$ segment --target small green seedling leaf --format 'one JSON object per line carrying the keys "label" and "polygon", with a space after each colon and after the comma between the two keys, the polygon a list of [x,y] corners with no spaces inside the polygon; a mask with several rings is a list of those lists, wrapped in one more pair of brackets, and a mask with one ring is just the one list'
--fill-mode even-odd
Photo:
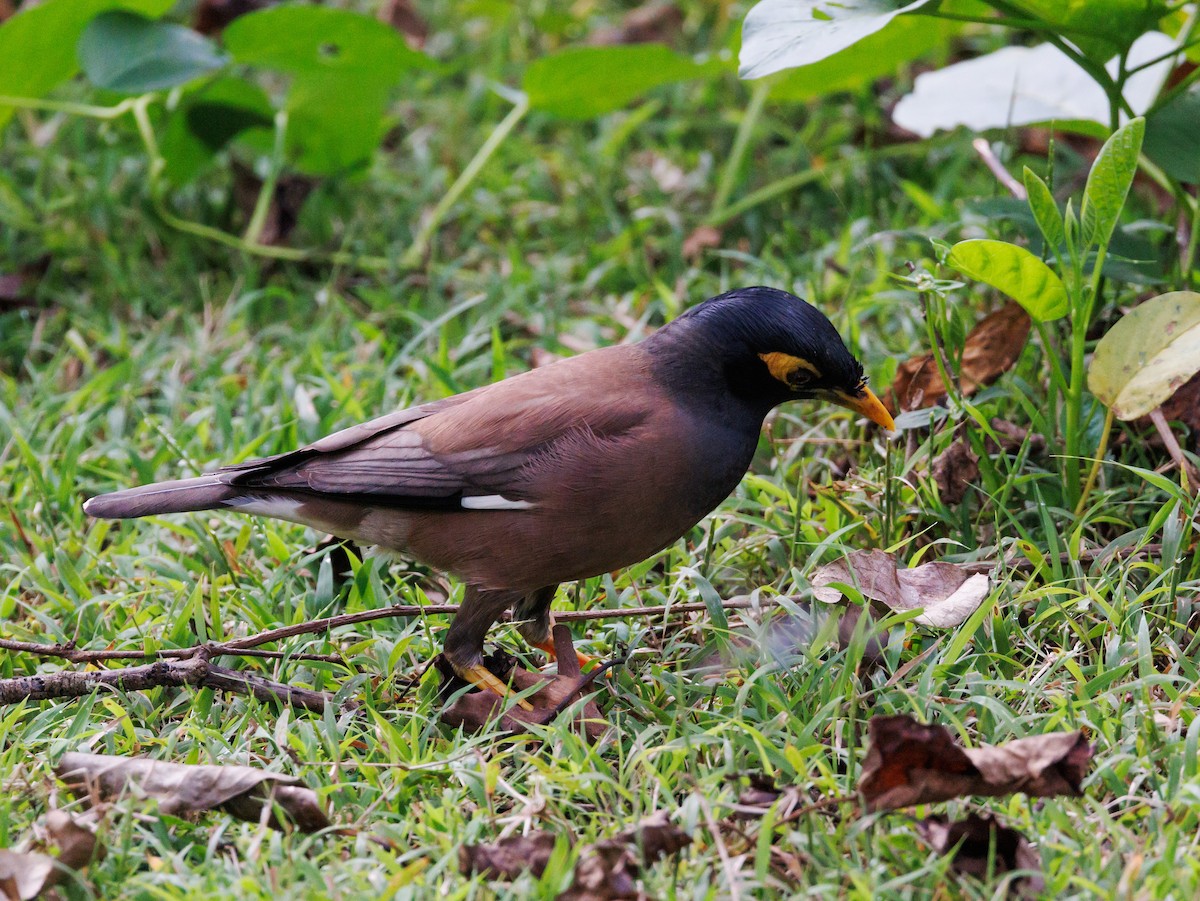
{"label": "small green seedling leaf", "polygon": [[1046,182],[1026,166],[1023,172],[1023,180],[1026,188],[1029,205],[1039,228],[1050,248],[1055,251],[1062,244],[1065,234],[1063,217]]}
{"label": "small green seedling leaf", "polygon": [[982,239],[974,239],[958,243],[953,247],[947,260],[948,264],[970,278],[986,283],[1016,300],[1036,321],[1050,321],[1066,315],[1069,307],[1067,292],[1058,276],[1042,261],[1025,249],[1005,242]]}
{"label": "small green seedling leaf", "polygon": [[1157,408],[1200,369],[1200,294],[1184,291],[1168,293],[1144,302],[1119,320],[1098,343],[1088,373],[1088,388],[1123,421],[1145,415]]}
{"label": "small green seedling leaf", "polygon": [[670,83],[708,77],[726,66],[719,61],[701,64],[662,45],[642,44],[624,46],[571,48],[536,60],[526,70],[522,86],[532,108],[566,118],[586,119],[617,110],[653,88]]}
{"label": "small green seedling leaf", "polygon": [[89,81],[97,87],[121,93],[140,94],[179,86],[225,66],[230,59],[204,36],[184,26],[152,19],[122,10],[115,10],[99,14],[84,29],[77,47],[79,63]]}
{"label": "small green seedling leaf", "polygon": [[1135,173],[1145,131],[1145,119],[1140,117],[1133,119],[1110,136],[1101,149],[1088,176],[1081,208],[1082,237],[1084,244],[1106,247],[1115,228]]}

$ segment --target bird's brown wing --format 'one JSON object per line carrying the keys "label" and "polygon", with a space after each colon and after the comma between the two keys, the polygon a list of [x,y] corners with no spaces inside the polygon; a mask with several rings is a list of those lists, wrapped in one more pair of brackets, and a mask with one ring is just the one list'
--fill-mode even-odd
{"label": "bird's brown wing", "polygon": [[296,492],[345,500],[358,499],[377,506],[454,509],[520,509],[532,502],[531,489],[536,493],[536,461],[562,441],[580,433],[603,435],[619,434],[636,426],[648,416],[644,376],[633,348],[613,348],[556,363],[456,397],[398,412],[335,434],[292,453],[231,467],[234,486],[258,492]]}

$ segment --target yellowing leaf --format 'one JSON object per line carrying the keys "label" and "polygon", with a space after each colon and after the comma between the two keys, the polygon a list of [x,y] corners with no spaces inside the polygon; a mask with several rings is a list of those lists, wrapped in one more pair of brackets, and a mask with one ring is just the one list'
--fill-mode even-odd
{"label": "yellowing leaf", "polygon": [[1146,301],[1117,322],[1099,342],[1088,373],[1088,388],[1122,420],[1137,418],[1156,409],[1200,369],[1200,294],[1193,292],[1172,292]]}

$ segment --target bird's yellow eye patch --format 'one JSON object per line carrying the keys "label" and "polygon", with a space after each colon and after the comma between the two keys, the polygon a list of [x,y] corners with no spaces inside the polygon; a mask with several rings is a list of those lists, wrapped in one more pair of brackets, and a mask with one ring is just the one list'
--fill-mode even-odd
{"label": "bird's yellow eye patch", "polygon": [[820,371],[807,360],[780,352],[772,352],[758,355],[766,364],[771,375],[778,380],[792,387],[808,382],[814,378],[818,379],[822,377]]}

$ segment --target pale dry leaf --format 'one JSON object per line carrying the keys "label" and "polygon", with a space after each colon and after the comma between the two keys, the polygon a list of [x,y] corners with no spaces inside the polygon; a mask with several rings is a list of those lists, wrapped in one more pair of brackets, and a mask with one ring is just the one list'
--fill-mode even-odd
{"label": "pale dry leaf", "polygon": [[276,806],[284,811],[288,822],[305,832],[314,832],[331,825],[315,792],[303,785],[298,778],[245,766],[185,765],[137,757],[125,757],[71,752],[65,754],[54,770],[79,797],[113,800],[128,792],[155,798],[164,813],[179,816],[210,810],[220,809],[238,818],[253,822],[261,821],[265,806],[269,808],[266,823],[274,828],[284,828],[275,815]]}
{"label": "pale dry leaf", "polygon": [[869,745],[858,788],[870,810],[892,809],[947,800],[970,795],[997,797],[1018,793],[1039,797],[1078,796],[1093,752],[1081,732],[1057,732],[1016,740],[999,746],[961,747],[945,727],[920,723],[905,715],[873,717],[869,724]]}
{"label": "pale dry leaf", "polygon": [[915,620],[919,624],[936,628],[951,628],[962,624],[986,599],[990,591],[990,580],[987,575],[956,564],[938,561],[922,564],[912,568],[899,568],[894,556],[878,549],[853,552],[846,557],[818,568],[813,575],[814,597],[825,603],[833,604],[841,601],[841,592],[831,585],[838,583],[855,586],[865,598],[884,605],[894,611],[924,610]]}

